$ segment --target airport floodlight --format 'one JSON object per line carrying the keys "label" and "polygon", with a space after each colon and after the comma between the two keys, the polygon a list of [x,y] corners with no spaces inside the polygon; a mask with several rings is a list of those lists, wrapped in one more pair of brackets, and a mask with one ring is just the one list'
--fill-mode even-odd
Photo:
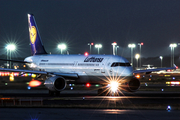
{"label": "airport floodlight", "polygon": [[98,49],[98,53],[99,55],[99,48],[102,48],[102,45],[100,44],[95,44],[95,48],[97,48]]}
{"label": "airport floodlight", "polygon": [[64,44],[60,44],[59,43],[58,48],[61,49],[61,53],[62,55],[62,51],[66,49],[66,45]]}
{"label": "airport floodlight", "polygon": [[115,46],[118,44],[115,42],[112,43],[113,49],[113,55],[115,55]]}
{"label": "airport floodlight", "polygon": [[136,54],[135,57],[137,61],[137,69],[138,67],[138,59],[140,58],[140,54]]}
{"label": "airport floodlight", "polygon": [[134,44],[128,44],[128,47],[131,48],[135,48],[137,46]]}
{"label": "airport floodlight", "polygon": [[16,49],[16,46],[13,44],[8,44],[6,47],[7,50],[11,50],[12,51]]}
{"label": "airport floodlight", "polygon": [[58,45],[58,48],[63,49],[63,50],[66,49],[66,45],[65,44],[62,44]]}
{"label": "airport floodlight", "polygon": [[113,42],[112,45],[115,46],[118,44],[115,42]]}
{"label": "airport floodlight", "polygon": [[[11,51],[14,51],[16,48],[17,47],[13,44],[9,44],[6,46],[7,52],[7,59],[8,59],[8,51],[9,53],[9,59],[11,60]],[[10,61],[8,65],[8,61],[7,62],[7,68],[10,67],[11,69],[11,61]]]}
{"label": "airport floodlight", "polygon": [[140,56],[139,61],[140,65],[139,65],[141,68],[141,46],[145,44],[142,42],[137,44],[140,46]]}
{"label": "airport floodlight", "polygon": [[134,44],[128,44],[128,47],[131,48],[131,64],[133,68],[133,47],[134,49],[136,45]]}
{"label": "airport floodlight", "polygon": [[100,44],[96,44],[95,47],[98,48],[102,48],[102,45]]}
{"label": "airport floodlight", "polygon": [[136,54],[135,57],[137,59],[141,58],[140,57],[140,54]]}
{"label": "airport floodlight", "polygon": [[177,46],[177,44],[175,43],[170,44],[169,46],[171,49],[171,68],[174,64],[174,48],[178,47]]}
{"label": "airport floodlight", "polygon": [[177,44],[175,43],[171,44],[170,43],[169,47],[173,47],[173,48],[177,47]]}
{"label": "airport floodlight", "polygon": [[91,53],[91,46],[95,44],[93,43],[88,43],[88,44],[90,47],[90,55]]}
{"label": "airport floodlight", "polygon": [[161,67],[162,69],[162,64],[163,56],[158,57],[161,59]]}

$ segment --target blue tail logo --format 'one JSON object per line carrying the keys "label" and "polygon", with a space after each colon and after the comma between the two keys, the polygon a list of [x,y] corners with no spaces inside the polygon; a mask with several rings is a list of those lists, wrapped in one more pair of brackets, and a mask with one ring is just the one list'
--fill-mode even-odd
{"label": "blue tail logo", "polygon": [[33,14],[28,14],[28,20],[29,28],[29,32],[31,47],[31,53],[32,55],[36,55],[47,54],[47,52],[46,52],[42,43],[42,40],[41,40],[39,32],[36,24],[35,19]]}

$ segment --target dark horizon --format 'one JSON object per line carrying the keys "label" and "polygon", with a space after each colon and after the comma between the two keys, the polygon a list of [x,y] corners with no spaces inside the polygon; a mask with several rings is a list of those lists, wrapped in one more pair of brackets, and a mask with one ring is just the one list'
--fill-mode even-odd
{"label": "dark horizon", "polygon": [[[37,0],[15,0],[1,0],[0,3],[0,29],[0,40],[3,42],[0,46],[1,54],[6,54],[5,45],[10,42],[15,42],[17,45],[17,51],[12,53],[12,56],[26,57],[30,55],[29,36],[27,17],[27,13],[33,13],[35,17],[41,37],[47,52],[54,54],[60,54],[60,50],[57,49],[57,44],[62,43],[66,43],[68,47],[67,51],[71,54],[84,54],[85,51],[89,52],[89,47],[87,44],[92,42],[96,44],[100,43],[104,46],[100,50],[100,54],[112,54],[112,47],[111,43],[116,41],[119,46],[118,54],[126,58],[130,57],[131,51],[127,44],[133,43],[137,44],[141,42],[145,43],[142,47],[142,57],[170,56],[171,52],[169,45],[171,43],[178,43],[180,40],[180,1],[178,0],[127,0],[90,0],[92,1],[84,0]],[[178,46],[174,51],[175,55],[179,55],[180,48]],[[134,54],[139,53],[139,46],[137,45],[134,50]],[[97,49],[92,46],[92,54],[97,54]]]}

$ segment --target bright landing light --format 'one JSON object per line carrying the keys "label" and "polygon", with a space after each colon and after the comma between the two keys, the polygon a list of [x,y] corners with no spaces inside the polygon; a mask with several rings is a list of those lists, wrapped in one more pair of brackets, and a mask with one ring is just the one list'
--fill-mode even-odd
{"label": "bright landing light", "polygon": [[112,92],[116,92],[118,89],[118,82],[116,81],[112,81],[110,84],[110,88]]}

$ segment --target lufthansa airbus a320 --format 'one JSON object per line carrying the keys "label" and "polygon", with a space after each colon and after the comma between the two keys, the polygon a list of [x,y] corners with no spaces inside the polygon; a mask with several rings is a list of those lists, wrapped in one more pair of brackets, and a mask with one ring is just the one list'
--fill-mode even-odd
{"label": "lufthansa airbus a320", "polygon": [[49,95],[59,95],[61,90],[62,92],[66,87],[67,83],[80,84],[101,84],[101,86],[98,90],[98,94],[106,94],[111,91],[117,90],[117,92],[120,90],[125,90],[131,92],[137,91],[140,86],[140,81],[134,77],[133,73],[149,73],[153,71],[158,71],[162,70],[175,69],[175,67],[167,68],[152,69],[144,70],[138,70],[134,71],[130,64],[128,60],[120,56],[114,55],[61,55],[57,55],[47,54],[42,42],[35,20],[34,15],[32,14],[28,14],[29,33],[31,46],[31,52],[32,56],[27,57],[24,61],[32,70],[10,69],[4,68],[0,68],[0,71],[20,72],[23,73],[33,73],[38,74],[42,76],[46,76],[44,79],[44,84],[49,91]]}

